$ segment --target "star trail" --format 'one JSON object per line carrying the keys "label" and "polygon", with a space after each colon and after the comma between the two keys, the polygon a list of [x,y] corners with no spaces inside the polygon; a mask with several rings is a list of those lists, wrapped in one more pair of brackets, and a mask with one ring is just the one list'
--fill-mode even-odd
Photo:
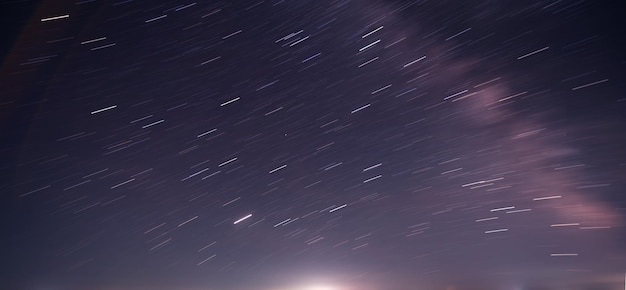
{"label": "star trail", "polygon": [[17,9],[7,18],[15,34],[7,34],[0,76],[0,158],[2,203],[1,289],[180,289],[243,290],[574,289],[624,289],[626,268],[626,60],[621,10],[603,1],[318,0],[192,1],[159,1],[45,0],[41,1],[2,1],[0,10]]}

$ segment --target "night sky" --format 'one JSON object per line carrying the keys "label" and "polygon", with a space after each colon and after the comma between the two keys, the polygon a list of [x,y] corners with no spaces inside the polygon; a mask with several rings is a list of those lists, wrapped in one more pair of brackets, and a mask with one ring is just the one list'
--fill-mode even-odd
{"label": "night sky", "polygon": [[613,290],[625,288],[626,258],[626,58],[624,12],[608,1],[434,0],[284,0],[218,1],[56,0],[52,1],[3,1],[3,52],[0,76],[0,188],[1,198],[0,289],[64,289],[357,290],[472,289],[541,290],[548,289]]}

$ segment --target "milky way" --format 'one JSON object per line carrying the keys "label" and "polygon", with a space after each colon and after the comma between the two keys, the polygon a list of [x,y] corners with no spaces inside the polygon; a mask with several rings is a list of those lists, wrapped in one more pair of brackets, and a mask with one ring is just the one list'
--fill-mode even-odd
{"label": "milky way", "polygon": [[19,4],[24,17],[14,14],[16,32],[0,71],[1,176],[3,241],[1,287],[9,289],[216,289],[302,290],[409,289],[623,289],[626,269],[626,109],[623,30],[616,7],[594,1],[383,1],[361,0],[329,1],[32,1]]}

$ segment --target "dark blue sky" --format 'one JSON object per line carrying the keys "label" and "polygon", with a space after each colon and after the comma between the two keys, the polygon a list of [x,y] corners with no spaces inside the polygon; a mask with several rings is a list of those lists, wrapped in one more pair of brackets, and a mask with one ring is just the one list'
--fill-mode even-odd
{"label": "dark blue sky", "polygon": [[3,1],[8,15],[6,50],[0,73],[0,140],[3,243],[0,287],[10,289],[251,289],[271,290],[434,289],[623,289],[626,266],[626,200],[622,194],[626,186],[626,141],[623,27],[617,7],[595,1],[174,1],[94,1]]}

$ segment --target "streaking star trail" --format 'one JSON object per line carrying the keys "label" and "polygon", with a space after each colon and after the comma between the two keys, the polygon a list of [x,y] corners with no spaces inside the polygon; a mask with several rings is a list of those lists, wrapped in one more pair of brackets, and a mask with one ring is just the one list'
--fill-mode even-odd
{"label": "streaking star trail", "polygon": [[605,1],[318,0],[200,1],[4,1],[3,61],[0,70],[0,208],[3,238],[0,289],[312,290],[517,289],[622,289],[626,264],[626,98],[626,30],[620,8]]}
{"label": "streaking star trail", "polygon": [[236,220],[234,223],[235,224],[237,224],[245,220],[246,220],[252,216],[252,214],[249,214],[245,216]]}

